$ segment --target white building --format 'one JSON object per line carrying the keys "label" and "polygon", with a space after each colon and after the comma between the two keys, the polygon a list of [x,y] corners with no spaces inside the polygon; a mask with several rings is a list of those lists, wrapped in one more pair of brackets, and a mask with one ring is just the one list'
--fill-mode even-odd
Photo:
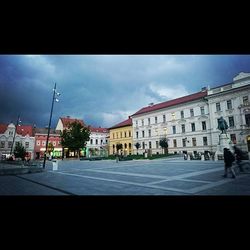
{"label": "white building", "polygon": [[17,128],[16,135],[15,132],[16,127],[12,122],[8,125],[4,124],[0,124],[0,156],[4,156],[8,157],[10,154],[13,141],[14,137],[15,134],[15,136],[14,145],[12,151],[13,154],[14,150],[14,149],[17,144],[17,143],[21,143],[24,147],[26,151],[33,160],[34,158],[34,154],[35,138],[33,135],[33,127],[28,125],[23,125],[17,126]]}
{"label": "white building", "polygon": [[[168,149],[169,153],[195,153],[215,152],[219,141],[219,132],[217,119],[222,116],[226,120],[229,125],[228,133],[232,142],[235,143],[243,149],[250,151],[250,138],[249,134],[250,122],[250,107],[249,103],[250,97],[250,73],[241,73],[235,77],[231,83],[211,89],[203,88],[200,92],[172,100],[157,104],[152,104],[141,109],[131,116],[133,125],[133,145],[139,142],[141,146],[138,150],[139,155],[148,152],[154,154],[158,154],[162,153],[162,149],[159,144],[162,138],[167,138],[168,142]],[[137,152],[136,148],[133,149]]]}
{"label": "white building", "polygon": [[108,136],[109,134],[108,129],[99,127],[99,128],[90,127],[91,134],[90,135],[90,139],[87,143],[86,148],[86,157],[97,156],[107,156],[108,154]]}

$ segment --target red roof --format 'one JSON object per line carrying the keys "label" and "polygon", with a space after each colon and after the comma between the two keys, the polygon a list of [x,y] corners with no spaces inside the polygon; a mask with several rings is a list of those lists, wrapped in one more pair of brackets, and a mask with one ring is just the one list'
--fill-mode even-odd
{"label": "red roof", "polygon": [[134,114],[132,115],[136,115],[145,113],[161,109],[173,106],[184,103],[192,101],[203,98],[203,97],[207,96],[207,91],[203,91],[205,92],[199,92],[186,96],[175,99],[168,101],[153,105],[154,106],[148,106],[141,109]]}
{"label": "red roof", "polygon": [[115,125],[116,126],[111,127],[110,129],[122,127],[129,126],[133,125],[132,124],[132,118],[130,118],[120,123]]}
{"label": "red roof", "polygon": [[106,128],[102,128],[98,127],[100,128],[90,127],[90,131],[93,132],[106,133],[108,133],[108,129]]}
{"label": "red roof", "polygon": [[[28,136],[33,136],[33,127],[30,125],[19,125],[21,126],[17,126],[17,131],[16,133],[20,135],[25,136],[28,134],[30,135]],[[0,132],[1,134],[5,133],[6,129],[7,131],[8,125],[4,124],[0,124]]]}
{"label": "red roof", "polygon": [[6,133],[5,132],[7,129],[8,125],[4,124],[0,124],[0,134]]}
{"label": "red roof", "polygon": [[64,117],[60,117],[61,120],[63,125],[63,128],[67,127],[70,123],[72,123],[76,121],[80,123],[81,125],[85,126],[84,122],[83,121],[83,120],[78,119],[74,118]]}

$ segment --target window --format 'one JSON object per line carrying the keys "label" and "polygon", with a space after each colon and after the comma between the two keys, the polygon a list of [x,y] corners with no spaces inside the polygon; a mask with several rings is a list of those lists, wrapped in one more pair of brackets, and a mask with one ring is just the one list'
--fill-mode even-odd
{"label": "window", "polygon": [[208,145],[207,138],[208,137],[203,137],[203,146],[207,146]]}
{"label": "window", "polygon": [[29,142],[25,142],[25,148],[29,148]]}
{"label": "window", "polygon": [[145,149],[145,142],[142,143],[142,148]]}
{"label": "window", "polygon": [[13,135],[13,131],[9,131],[9,136],[12,136]]}
{"label": "window", "polygon": [[185,133],[185,124],[183,124],[181,125],[182,133]]}
{"label": "window", "polygon": [[8,148],[11,148],[12,144],[13,143],[9,141],[8,144]]}
{"label": "window", "polygon": [[250,124],[250,114],[246,114],[245,117],[246,124],[249,128]]}
{"label": "window", "polygon": [[138,134],[139,134],[137,130],[136,134],[136,138],[138,138]]}
{"label": "window", "polygon": [[90,142],[90,144],[93,144],[93,139],[91,139]]}
{"label": "window", "polygon": [[56,142],[54,140],[53,145],[54,146],[56,146]]}
{"label": "window", "polygon": [[103,140],[101,138],[101,146],[103,144]]}
{"label": "window", "polygon": [[202,121],[202,129],[203,131],[206,130],[206,121]]}
{"label": "window", "polygon": [[156,141],[156,147],[158,150],[159,146],[159,141]]}
{"label": "window", "polygon": [[136,127],[138,127],[138,121],[136,119]]}
{"label": "window", "polygon": [[193,133],[195,130],[195,123],[191,123],[191,129]]}
{"label": "window", "polygon": [[152,146],[151,141],[149,141],[149,147],[151,150]]}
{"label": "window", "polygon": [[243,105],[248,105],[248,96],[244,96],[243,99]]}
{"label": "window", "polygon": [[194,110],[192,109],[190,109],[190,116],[193,117],[194,115]]}
{"label": "window", "polygon": [[120,132],[120,138],[122,138],[122,132]]}
{"label": "window", "polygon": [[116,137],[118,140],[118,132],[116,132]]}
{"label": "window", "polygon": [[217,112],[221,111],[221,108],[220,103],[216,103],[216,110]]}
{"label": "window", "polygon": [[144,126],[144,120],[141,120],[142,126]]}
{"label": "window", "polygon": [[230,138],[233,144],[236,144],[236,135],[234,134],[230,134]]}
{"label": "window", "polygon": [[167,116],[163,115],[163,123],[166,123],[166,117]]}
{"label": "window", "polygon": [[58,146],[62,144],[60,143],[62,142],[58,141]]}
{"label": "window", "polygon": [[0,148],[5,148],[5,141],[1,141]]}
{"label": "window", "polygon": [[232,102],[233,101],[229,100],[227,102],[227,109],[232,109]]}
{"label": "window", "polygon": [[106,140],[106,145],[108,142],[108,140]]}
{"label": "window", "polygon": [[40,140],[37,141],[37,146],[40,146]]}
{"label": "window", "polygon": [[173,134],[176,134],[176,126],[172,126],[173,130]]}
{"label": "window", "polygon": [[192,138],[192,142],[193,146],[197,146],[196,142],[196,138]]}
{"label": "window", "polygon": [[172,120],[175,120],[176,119],[174,111],[171,115],[172,116]]}
{"label": "window", "polygon": [[150,125],[150,118],[148,118],[148,125]]}
{"label": "window", "polygon": [[42,146],[45,146],[46,142],[44,141],[42,141]]}
{"label": "window", "polygon": [[113,132],[113,139],[115,139],[115,134]]}
{"label": "window", "polygon": [[234,117],[232,116],[227,118],[229,119],[229,127],[234,127]]}
{"label": "window", "polygon": [[183,148],[184,147],[186,147],[186,139],[182,139]]}
{"label": "window", "polygon": [[126,132],[124,132],[124,137],[126,137]]}
{"label": "window", "polygon": [[157,117],[155,117],[155,124],[157,124]]}
{"label": "window", "polygon": [[131,131],[129,131],[129,137],[131,137]]}
{"label": "window", "polygon": [[200,109],[201,115],[205,115],[205,110],[203,105],[201,108],[200,106]]}
{"label": "window", "polygon": [[184,118],[184,111],[180,111],[181,117],[182,118]]}
{"label": "window", "polygon": [[151,130],[149,128],[148,132],[148,136],[151,137]]}
{"label": "window", "polygon": [[173,147],[177,147],[177,140],[175,139],[173,139]]}
{"label": "window", "polygon": [[145,137],[145,131],[142,131],[142,137]]}
{"label": "window", "polygon": [[98,139],[96,139],[96,146],[98,143]]}

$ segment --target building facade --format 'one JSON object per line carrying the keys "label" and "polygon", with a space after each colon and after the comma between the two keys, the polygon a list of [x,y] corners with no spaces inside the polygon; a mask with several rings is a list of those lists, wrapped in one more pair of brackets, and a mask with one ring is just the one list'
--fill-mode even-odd
{"label": "building facade", "polygon": [[[35,131],[35,147],[34,149],[35,153],[35,157],[36,159],[40,159],[44,157],[44,153],[46,149],[46,144],[48,132],[48,129],[44,128],[36,128]],[[54,148],[48,148],[50,152],[49,152],[52,157],[55,158],[61,158],[62,156],[62,150],[60,134],[59,132],[53,129],[51,129],[49,139],[48,144],[49,146],[50,142],[53,147]]]}
{"label": "building facade", "polygon": [[108,129],[99,127],[100,128],[90,127],[91,134],[90,135],[90,139],[87,143],[86,148],[86,157],[97,156],[108,156],[108,136],[109,134]]}
{"label": "building facade", "polygon": [[234,78],[232,83],[210,89],[204,88],[199,92],[186,96],[158,104],[151,104],[147,107],[141,109],[132,115],[133,133],[133,145],[139,143],[141,147],[137,150],[134,146],[134,149],[140,154],[146,153],[159,154],[163,152],[160,146],[160,140],[164,138],[168,139],[168,149],[169,153],[186,153],[191,154],[208,152],[213,153],[216,151],[219,140],[218,120],[222,115],[229,125],[228,133],[230,142],[238,145],[244,150],[250,151],[250,135],[249,131],[250,125],[250,107],[249,103],[250,97],[250,73],[241,73]]}
{"label": "building facade", "polygon": [[[0,158],[4,157],[9,157],[10,155],[12,145],[14,137],[15,134],[15,136],[14,145],[13,144],[12,154],[13,154],[15,146],[19,143],[21,143],[24,147],[30,159],[34,159],[34,151],[35,139],[33,129],[34,128],[30,125],[21,125],[17,126],[17,131],[16,126],[12,123],[8,124],[10,125],[4,124],[0,124]],[[16,130],[16,135],[15,133],[15,129]]]}
{"label": "building facade", "polygon": [[[117,153],[124,155],[124,156],[133,154],[133,133],[132,122],[132,118],[129,117],[128,119],[110,128],[109,129],[109,155],[113,155]],[[116,145],[118,144],[122,144],[122,149],[121,149],[117,151]]]}

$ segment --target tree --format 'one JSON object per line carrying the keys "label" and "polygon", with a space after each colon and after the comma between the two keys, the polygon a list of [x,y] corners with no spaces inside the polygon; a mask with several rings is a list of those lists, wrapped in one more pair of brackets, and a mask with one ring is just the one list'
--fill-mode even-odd
{"label": "tree", "polygon": [[14,154],[16,158],[21,158],[23,160],[25,159],[26,151],[24,147],[21,143],[18,142],[14,149]]}
{"label": "tree", "polygon": [[138,150],[141,146],[139,142],[137,142],[137,143],[133,145],[136,147],[137,151],[137,156],[138,154]]}
{"label": "tree", "polygon": [[160,145],[164,150],[164,154],[167,154],[168,152],[168,139],[166,138],[162,138],[164,139],[161,139],[159,143]]}
{"label": "tree", "polygon": [[70,150],[76,151],[78,152],[78,156],[80,156],[80,152],[81,148],[85,147],[87,142],[90,138],[90,131],[89,127],[86,127],[84,126],[80,123],[76,121],[69,124],[67,129],[63,130],[63,132],[60,132],[61,138],[61,143],[63,148],[67,147]]}
{"label": "tree", "polygon": [[52,143],[50,142],[48,145],[48,152],[50,156],[50,153],[54,151],[54,147]]}

